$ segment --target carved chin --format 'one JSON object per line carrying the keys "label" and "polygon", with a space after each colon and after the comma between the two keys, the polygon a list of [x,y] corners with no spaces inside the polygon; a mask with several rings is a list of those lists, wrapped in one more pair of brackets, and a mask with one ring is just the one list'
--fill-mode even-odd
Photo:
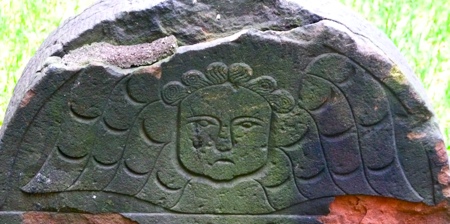
{"label": "carved chin", "polygon": [[235,176],[235,174],[234,170],[236,169],[236,165],[230,160],[219,160],[214,163],[205,167],[204,174],[209,177],[215,180],[224,181],[232,180]]}

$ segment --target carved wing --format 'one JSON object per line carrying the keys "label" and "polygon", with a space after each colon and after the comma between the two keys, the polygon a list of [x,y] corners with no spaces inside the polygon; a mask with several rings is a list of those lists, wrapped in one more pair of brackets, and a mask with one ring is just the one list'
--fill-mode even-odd
{"label": "carved wing", "polygon": [[[30,127],[34,129],[46,120],[56,120],[59,130],[57,136],[52,136],[44,130],[40,133],[46,142],[48,157],[38,172],[21,190],[31,193],[40,193],[85,190],[91,190],[115,192],[128,195],[135,195],[141,190],[148,180],[162,151],[172,140],[170,128],[174,127],[175,118],[170,117],[175,113],[161,103],[159,91],[158,69],[143,69],[131,74],[127,74],[127,70],[123,70],[101,66],[90,65],[77,73],[56,92],[42,107]],[[26,151],[32,145],[22,144],[22,150]],[[37,132],[28,132],[34,134]]]}
{"label": "carved wing", "polygon": [[[183,170],[176,161],[158,158],[176,158],[175,139],[177,114],[176,107],[169,106],[176,98],[176,93],[184,93],[179,82],[170,83],[162,92],[158,69],[144,68],[132,73],[107,67],[90,65],[77,73],[52,96],[39,111],[22,143],[21,149],[24,153],[37,146],[30,145],[32,134],[42,133],[39,137],[45,144],[38,143],[48,155],[38,173],[21,189],[26,192],[37,193],[72,191],[106,191],[128,195],[169,208],[174,207],[190,178],[176,170]],[[433,180],[429,167],[420,167],[421,173],[414,172],[410,158],[423,161],[418,166],[429,163],[426,152],[408,151],[409,143],[402,140],[411,126],[410,116],[389,88],[352,60],[339,54],[324,54],[312,60],[301,75],[297,104],[293,97],[284,98],[292,93],[272,91],[268,99],[276,109],[272,116],[270,145],[275,147],[271,150],[283,151],[290,161],[286,163],[293,168],[293,186],[281,186],[301,194],[296,201],[280,202],[280,209],[296,203],[346,194],[357,194],[391,196],[396,198],[434,203],[432,181],[421,181],[425,178]],[[194,70],[183,74],[183,82],[194,88],[195,80],[204,80]],[[275,79],[265,76],[247,82],[246,89],[259,82],[275,83]],[[278,190],[262,179],[268,192]],[[47,132],[39,127],[51,127],[57,131]],[[221,69],[222,63],[212,67]],[[283,107],[283,102],[293,106]],[[46,133],[58,133],[54,137]],[[51,126],[45,122],[55,122]]]}
{"label": "carved wing", "polygon": [[408,115],[390,89],[389,89],[360,66],[348,58],[337,54],[324,54],[316,58],[308,65],[302,78],[299,93],[298,108],[292,111],[290,116],[294,113],[298,122],[303,124],[307,127],[303,137],[295,144],[284,146],[283,150],[288,154],[292,161],[297,186],[300,192],[309,199],[345,194],[360,194],[389,196],[409,200],[424,201],[428,203],[433,203],[432,193],[434,188],[428,184],[432,178],[429,168],[420,167],[421,173],[404,172],[404,166],[408,166],[408,158],[415,157],[415,161],[423,160],[424,165],[428,159],[425,152],[421,153],[408,151],[408,146],[403,139],[406,135],[404,128]]}

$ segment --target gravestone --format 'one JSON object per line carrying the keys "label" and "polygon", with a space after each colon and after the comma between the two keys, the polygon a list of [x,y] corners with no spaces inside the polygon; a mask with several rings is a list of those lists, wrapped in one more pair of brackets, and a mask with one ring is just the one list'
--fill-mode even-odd
{"label": "gravestone", "polygon": [[[72,217],[74,213],[120,213],[118,220],[124,223],[313,223],[327,222],[332,202],[346,196],[374,197],[432,207],[445,205],[448,191],[448,162],[441,136],[423,89],[401,55],[384,35],[336,3],[329,1],[251,1],[247,0],[219,1],[114,1],[98,2],[78,16],[67,21],[47,39],[27,66],[16,88],[1,131],[0,166],[0,219],[12,223],[29,222]],[[84,215],[85,220],[96,215]]]}

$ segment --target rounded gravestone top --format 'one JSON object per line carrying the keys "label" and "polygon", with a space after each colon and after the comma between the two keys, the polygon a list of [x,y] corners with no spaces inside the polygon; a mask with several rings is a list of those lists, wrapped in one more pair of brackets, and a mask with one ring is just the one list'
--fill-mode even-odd
{"label": "rounded gravestone top", "polygon": [[257,219],[315,221],[306,215],[322,215],[327,213],[329,203],[338,195],[376,195],[433,205],[445,200],[446,183],[439,182],[448,163],[440,134],[422,88],[401,55],[384,35],[337,3],[330,1],[260,1],[238,0],[223,1],[100,1],[79,15],[67,21],[47,39],[27,66],[17,86],[1,131],[2,143],[0,150],[0,197],[3,211],[62,211],[142,213],[155,220],[154,214],[169,223],[186,217],[180,214],[191,214],[190,218],[214,221],[215,214],[231,222]]}

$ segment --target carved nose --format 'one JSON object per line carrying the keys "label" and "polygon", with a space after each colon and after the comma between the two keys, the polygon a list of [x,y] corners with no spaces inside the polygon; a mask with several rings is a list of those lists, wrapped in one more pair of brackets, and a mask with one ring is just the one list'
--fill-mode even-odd
{"label": "carved nose", "polygon": [[224,151],[229,151],[232,149],[232,145],[230,133],[229,129],[225,126],[221,128],[217,141],[216,147],[219,151],[226,152]]}

